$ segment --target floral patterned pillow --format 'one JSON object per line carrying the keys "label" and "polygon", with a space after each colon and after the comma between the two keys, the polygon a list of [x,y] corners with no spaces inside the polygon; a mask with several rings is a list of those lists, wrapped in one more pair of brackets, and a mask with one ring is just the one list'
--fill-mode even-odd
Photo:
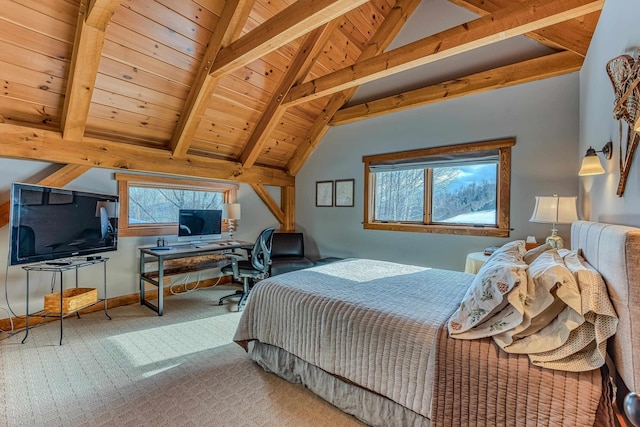
{"label": "floral patterned pillow", "polygon": [[[455,338],[468,339],[490,336],[521,323],[523,298],[520,288],[524,290],[526,296],[527,266],[522,259],[524,252],[524,241],[509,242],[494,253],[477,274],[459,307],[448,321],[448,329],[451,336]],[[512,292],[516,288],[520,290]]]}

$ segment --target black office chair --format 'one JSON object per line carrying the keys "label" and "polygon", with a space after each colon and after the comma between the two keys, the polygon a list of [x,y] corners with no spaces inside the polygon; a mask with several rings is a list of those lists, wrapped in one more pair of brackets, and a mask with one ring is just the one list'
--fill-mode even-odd
{"label": "black office chair", "polygon": [[[238,291],[233,294],[222,297],[219,301],[219,305],[222,305],[225,299],[240,297],[238,304],[238,311],[242,311],[251,288],[255,282],[269,276],[268,272],[271,261],[272,238],[275,228],[267,228],[260,233],[249,256],[249,260],[238,261],[237,257],[231,256],[231,264],[226,266],[222,267],[221,272],[226,275],[232,275],[234,280],[243,280],[243,289]],[[250,287],[249,279],[252,282]]]}

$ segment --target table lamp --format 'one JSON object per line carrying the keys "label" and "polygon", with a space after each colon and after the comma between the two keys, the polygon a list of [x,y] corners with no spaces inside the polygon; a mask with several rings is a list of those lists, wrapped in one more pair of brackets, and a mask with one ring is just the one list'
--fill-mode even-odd
{"label": "table lamp", "polygon": [[574,221],[578,220],[577,210],[576,205],[577,197],[559,197],[556,193],[552,196],[536,196],[536,201],[533,213],[529,221],[537,223],[552,223],[551,235],[546,238],[546,243],[549,243],[553,248],[560,249],[564,248],[564,241],[562,237],[557,234],[556,224],[569,224]]}
{"label": "table lamp", "polygon": [[235,230],[236,225],[235,221],[239,220],[241,217],[241,205],[238,203],[227,203],[223,205],[223,219],[228,220],[229,230],[229,238],[233,240],[233,234]]}

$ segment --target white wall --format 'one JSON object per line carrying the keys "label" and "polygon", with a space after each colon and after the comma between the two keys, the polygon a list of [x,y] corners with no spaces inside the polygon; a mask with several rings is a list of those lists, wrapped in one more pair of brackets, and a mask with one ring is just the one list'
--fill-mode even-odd
{"label": "white wall", "polygon": [[[109,297],[131,294],[139,291],[138,273],[139,269],[138,247],[155,244],[157,236],[149,237],[130,237],[118,239],[118,251],[101,254],[110,258],[107,265],[107,291]],[[16,314],[21,315],[25,313],[26,289],[26,272],[19,266],[7,267],[9,244],[9,225],[0,228],[0,308],[6,308],[5,288],[7,292],[9,303]],[[242,208],[242,217],[239,221],[234,237],[241,240],[254,241],[262,229],[269,226],[278,227],[278,223],[250,186],[242,184],[238,191],[238,200]],[[0,180],[0,204],[8,200],[11,181],[34,182],[56,168],[53,164],[5,159],[0,159],[0,168],[4,172]],[[114,171],[104,169],[94,168],[69,184],[65,188],[111,194],[117,194],[117,184],[114,178]],[[50,292],[52,273],[30,273],[30,311],[42,310],[44,295]],[[79,270],[79,286],[97,287],[102,298],[102,267],[95,266]],[[279,187],[267,187],[276,200],[280,199]],[[65,286],[74,284],[72,273],[65,273]],[[208,271],[200,277],[205,278],[217,275],[217,271]],[[176,242],[178,236],[164,236],[170,244]],[[173,283],[179,283],[185,276],[172,276]],[[188,281],[197,281],[198,275],[192,273]],[[0,319],[8,317],[7,313],[0,309]]]}
{"label": "white wall", "polygon": [[[463,271],[466,253],[480,250],[489,245],[534,235],[541,241],[549,234],[550,225],[529,223],[536,195],[578,195],[576,152],[578,148],[578,104],[579,88],[578,73],[471,96],[332,128],[296,177],[296,217],[298,230],[306,232],[306,249],[310,256],[366,257]],[[510,239],[369,230],[363,230],[363,169],[362,156],[420,148],[486,140],[516,136],[516,144],[512,151],[511,206],[511,225],[513,229]],[[355,207],[315,207],[315,181],[355,178]],[[569,226],[560,226],[560,235],[569,239]]]}
{"label": "white wall", "polygon": [[610,0],[606,2],[580,74],[580,131],[579,162],[590,145],[599,151],[606,142],[612,140],[614,144],[613,157],[609,162],[600,157],[607,174],[593,177],[584,177],[580,179],[581,202],[586,216],[594,221],[640,226],[640,155],[637,151],[629,174],[624,197],[620,198],[616,194],[620,174],[619,163],[619,139],[618,122],[612,118],[614,99],[613,88],[604,68],[608,61],[621,54],[628,54],[635,58],[640,47],[640,26],[637,13],[638,5],[637,0]]}

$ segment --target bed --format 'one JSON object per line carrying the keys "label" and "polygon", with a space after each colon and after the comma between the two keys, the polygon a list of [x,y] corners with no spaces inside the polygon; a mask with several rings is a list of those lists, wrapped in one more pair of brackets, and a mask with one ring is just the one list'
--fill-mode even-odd
{"label": "bed", "polygon": [[[614,425],[609,376],[616,376],[606,367],[572,372],[533,365],[528,354],[506,353],[496,343],[495,338],[453,339],[447,331],[449,322],[476,276],[463,273],[376,261],[353,259],[266,279],[255,286],[241,319],[234,340],[250,352],[253,359],[265,369],[293,382],[300,382],[337,407],[371,425],[425,426],[488,425]],[[572,224],[572,247],[581,249],[582,255],[603,277],[617,317],[617,334],[609,340],[608,353],[621,382],[630,390],[636,390],[640,381],[640,347],[635,324],[640,298],[640,229],[582,221]]]}

